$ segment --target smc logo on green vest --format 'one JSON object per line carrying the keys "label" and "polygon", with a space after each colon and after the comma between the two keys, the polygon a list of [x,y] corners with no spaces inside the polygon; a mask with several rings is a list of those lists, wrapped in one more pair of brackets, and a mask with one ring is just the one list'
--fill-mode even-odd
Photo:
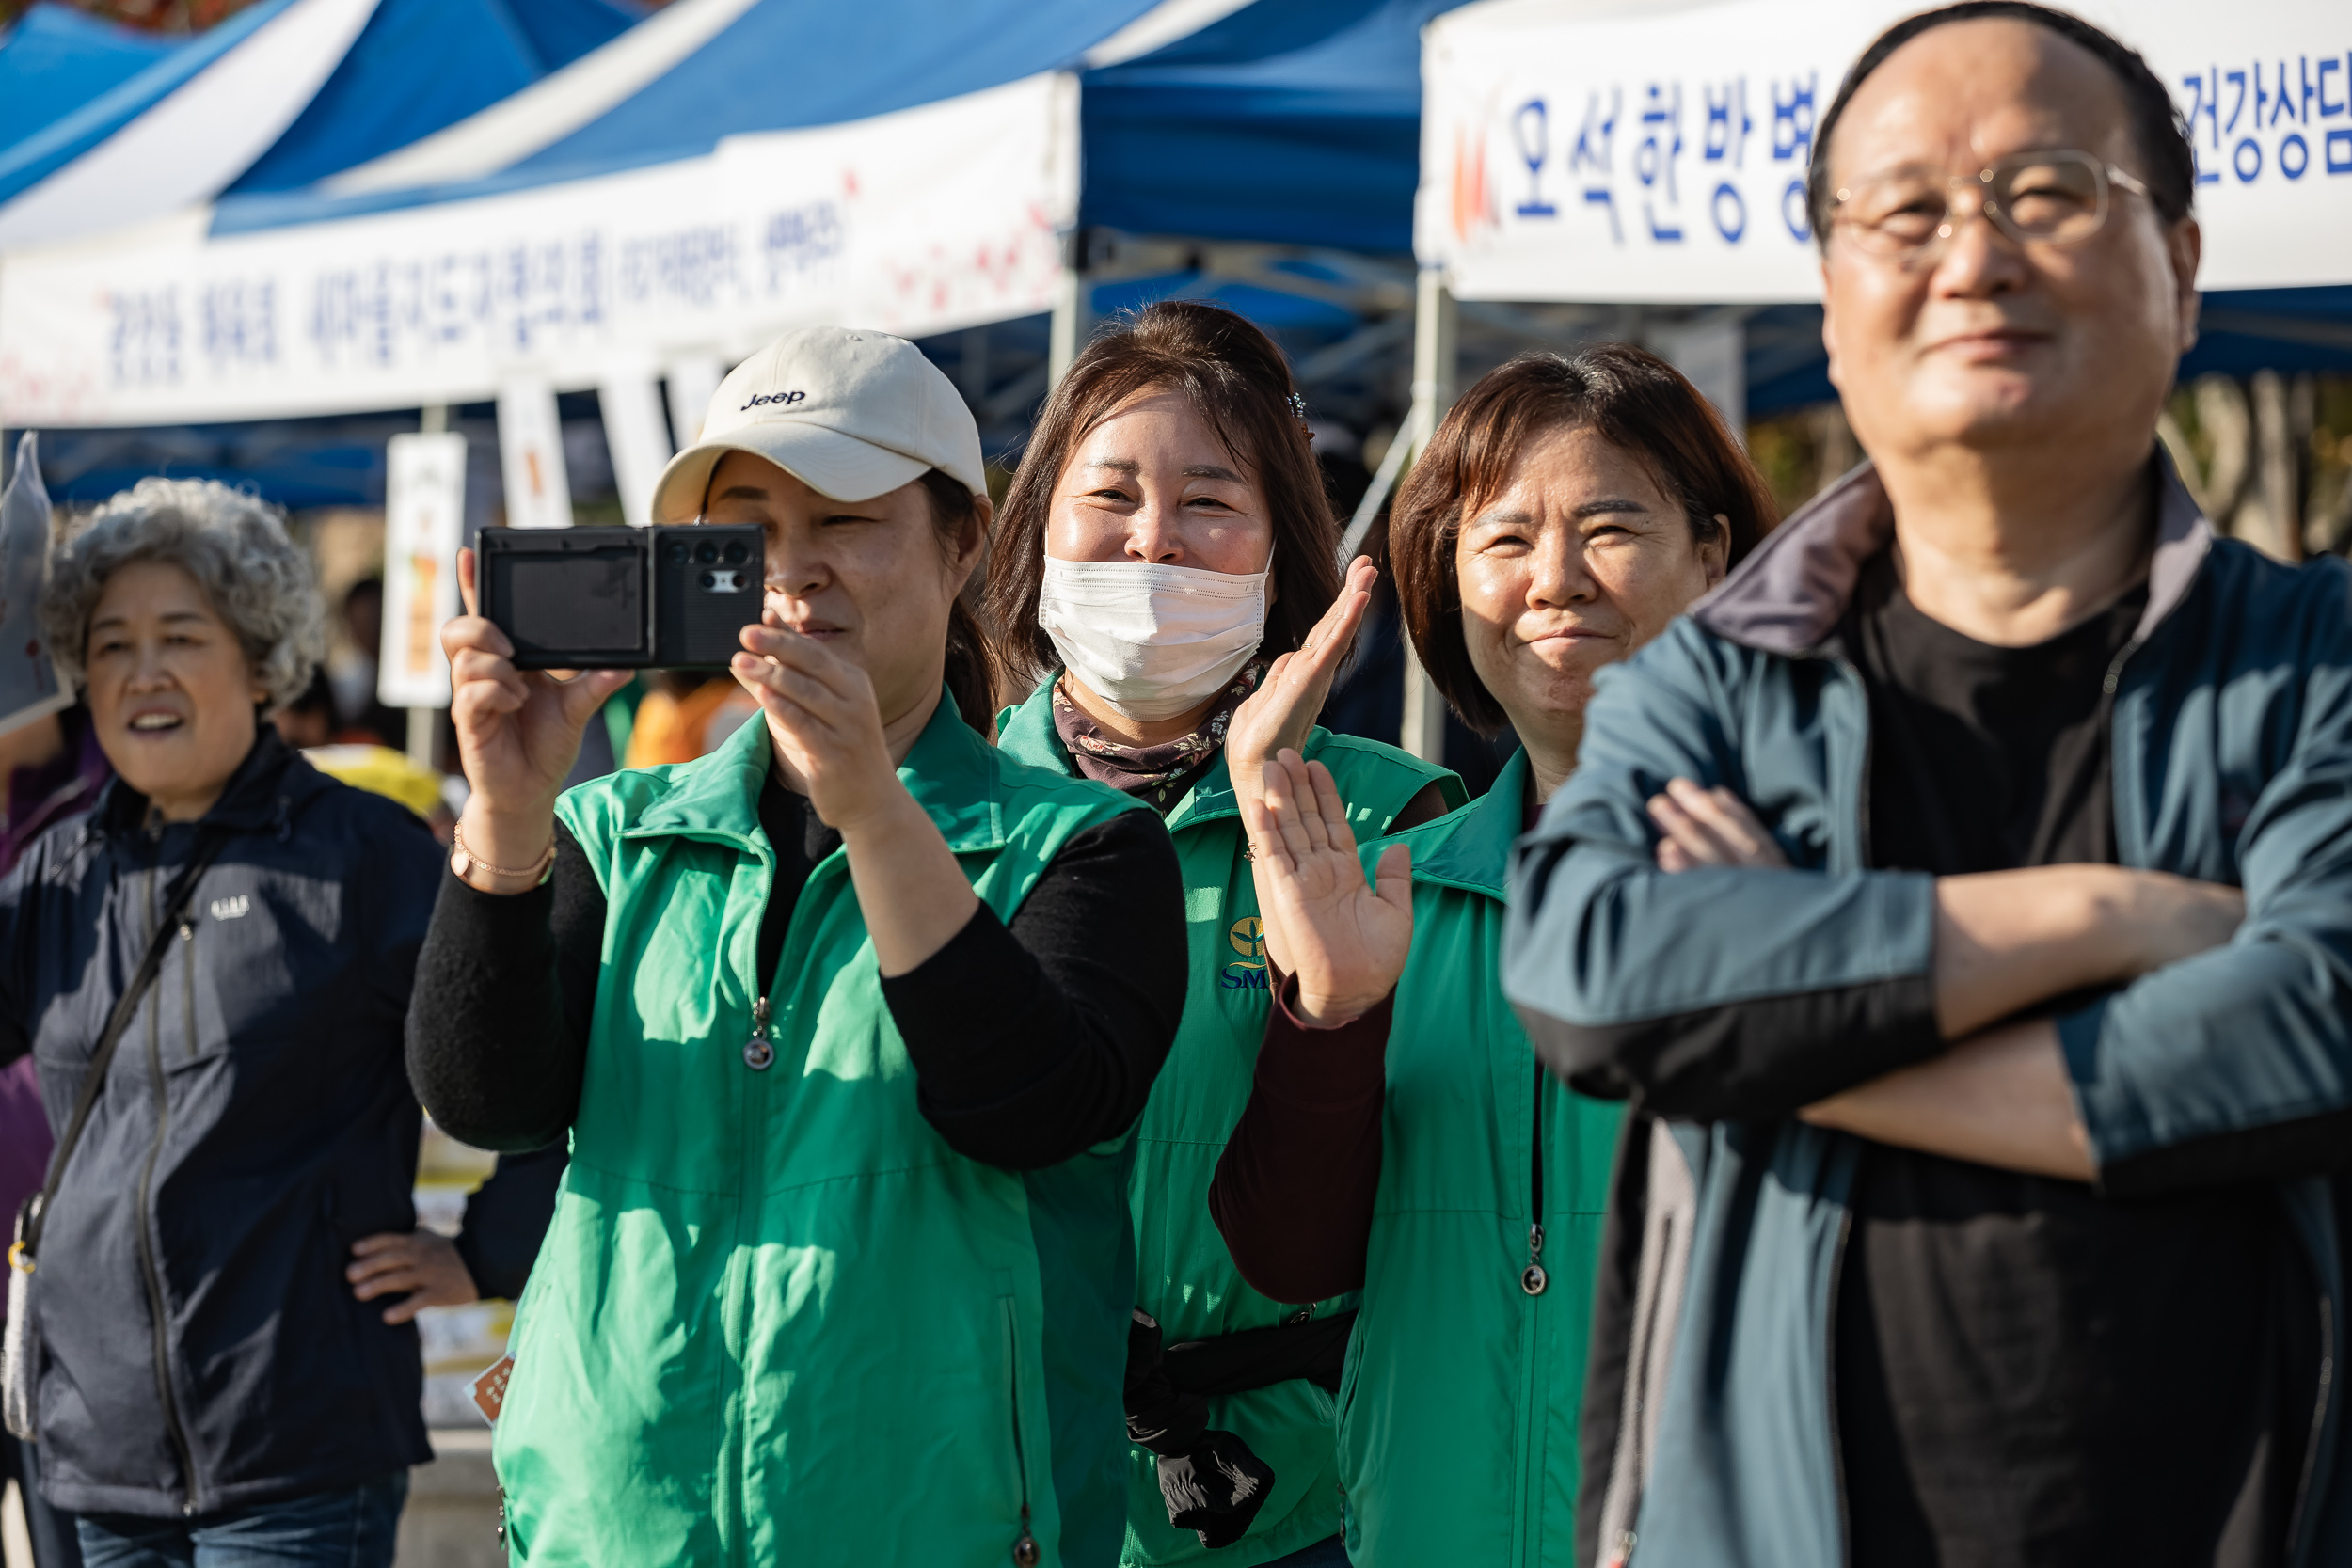
{"label": "smc logo on green vest", "polygon": [[1219,977],[1220,990],[1269,990],[1269,970],[1266,958],[1266,947],[1262,920],[1253,914],[1232,922],[1228,933],[1229,945],[1242,957],[1226,964]]}

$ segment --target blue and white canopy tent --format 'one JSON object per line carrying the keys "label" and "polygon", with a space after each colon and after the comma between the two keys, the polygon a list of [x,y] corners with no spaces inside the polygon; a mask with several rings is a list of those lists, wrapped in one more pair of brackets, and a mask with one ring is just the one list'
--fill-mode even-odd
{"label": "blue and white canopy tent", "polygon": [[[1492,0],[1439,21],[1425,67],[1436,113],[1422,124],[1420,30],[1449,0],[1176,0],[938,8],[919,0],[879,0],[849,10],[765,0],[682,0],[625,37],[437,134],[316,159],[301,180],[227,180],[208,200],[141,230],[0,261],[0,420],[91,424],[410,407],[491,398],[547,405],[549,389],[597,389],[611,458],[643,488],[670,440],[655,387],[666,378],[681,436],[724,362],[793,321],[860,320],[928,335],[984,413],[1013,428],[1047,381],[1046,362],[999,378],[984,343],[1037,336],[1049,308],[1066,356],[1089,313],[1171,293],[1225,299],[1282,333],[1316,402],[1365,424],[1412,345],[1422,429],[1447,394],[1457,315],[1476,356],[1523,336],[1641,332],[1729,398],[1758,406],[1824,395],[1807,278],[1756,286],[1752,256],[1716,256],[1716,285],[1646,266],[1632,282],[1594,274],[1595,238],[1563,222],[1533,266],[1499,282],[1462,213],[1530,239],[1564,204],[1504,190],[1514,170],[1560,180],[1579,152],[1569,110],[1628,102],[1612,177],[1635,182],[1642,132],[1683,115],[1671,179],[1705,160],[1707,90],[1788,84],[1786,103],[1746,103],[1736,161],[1807,118],[1851,50],[1903,5],[1851,0],[1793,21],[1784,2],[1631,7],[1621,0]],[[2215,297],[2206,351],[2342,361],[2342,298],[2296,288]],[[2259,153],[2279,182],[2335,169],[2334,87],[2322,67],[2299,147],[2266,99]],[[1532,90],[1470,82],[1447,51],[1489,28],[1518,29],[1503,52]],[[1708,219],[1763,236],[1770,192],[1709,191]],[[2140,8],[2165,27],[2204,26],[2182,0]],[[2231,120],[2231,178],[2247,182],[2233,108],[2214,99],[2208,119]],[[1736,36],[1744,54],[1709,76],[1694,60]],[[1630,210],[1589,200],[1564,209],[1589,228]],[[1406,253],[1418,175],[1421,278]],[[2216,94],[2248,73],[2211,70]]]}
{"label": "blue and white canopy tent", "polygon": [[191,40],[134,34],[50,3],[35,7],[0,40],[0,249],[55,242],[143,222],[217,198],[306,186],[464,119],[619,35],[644,14],[630,0],[264,0]]}
{"label": "blue and white canopy tent", "polygon": [[1287,0],[1246,6],[1143,56],[1089,71],[1083,77],[1084,222],[1130,232],[1291,245],[1401,255],[1410,249],[1413,186],[1417,176],[1422,90],[1418,46],[1422,26],[1459,0]]}
{"label": "blue and white canopy tent", "polygon": [[[292,191],[184,180],[177,207],[139,227],[14,247],[0,259],[0,423],[59,426],[180,425],[196,419],[253,420],[424,407],[429,430],[455,404],[497,397],[509,521],[568,521],[558,389],[594,389],[605,449],[635,520],[672,442],[656,388],[665,378],[686,436],[723,366],[784,326],[817,321],[859,322],[914,335],[1039,313],[1070,297],[1063,254],[1078,202],[1076,70],[1148,52],[1234,9],[1236,0],[1041,0],[945,9],[928,0],[877,0],[854,8],[772,0],[681,0],[619,39],[458,123]],[[403,621],[403,548],[388,581],[388,625]],[[323,10],[366,0],[279,0]],[[77,210],[106,212],[88,181]]]}
{"label": "blue and white canopy tent", "polygon": [[1420,30],[1457,0],[1289,0],[1247,7],[1143,57],[1089,71],[1083,79],[1085,258],[1097,279],[1098,309],[1175,292],[1219,299],[1261,321],[1283,339],[1318,418],[1332,421],[1324,439],[1339,446],[1391,416],[1410,341],[1412,187],[1419,177]]}
{"label": "blue and white canopy tent", "polygon": [[[373,157],[473,113],[616,37],[644,14],[633,0],[380,0],[333,12],[266,0],[195,39],[135,32],[45,0],[0,34],[0,231],[60,240],[167,214],[191,200],[297,186]],[[291,506],[328,504],[381,494],[384,436],[404,425],[379,421],[322,430],[311,424],[179,425],[65,438],[74,494],[104,494],[158,467],[256,484]],[[195,160],[168,145],[192,134]]]}
{"label": "blue and white canopy tent", "polygon": [[[504,400],[545,406],[551,389],[597,389],[624,494],[644,492],[668,439],[653,388],[660,376],[694,413],[723,364],[794,322],[848,319],[918,334],[1047,310],[1061,287],[1061,236],[1073,227],[1077,182],[1074,76],[1091,53],[1150,48],[1232,8],[1232,0],[1057,0],[944,9],[924,0],[817,8],[778,0],[681,0],[622,37],[438,132],[291,190],[230,184],[139,229],[8,252],[0,262],[0,423],[157,426],[199,418],[256,420]],[[294,6],[357,5],[365,0],[289,0]]]}
{"label": "blue and white canopy tent", "polygon": [[24,139],[121,86],[156,61],[185,47],[187,40],[120,26],[51,0],[42,0],[0,35],[0,156],[8,153]]}
{"label": "blue and white canopy tent", "polygon": [[[926,0],[877,0],[853,8],[802,6],[787,0],[679,0],[638,28],[448,127],[294,189],[220,188],[146,230],[34,251],[11,243],[0,278],[0,420],[170,420],[199,402],[220,414],[258,416],[484,399],[520,373],[589,388],[620,357],[739,353],[794,318],[864,319],[917,331],[1036,309],[1046,304],[1076,197],[1075,97],[1066,67],[1154,8],[1148,0],[1053,0],[943,9]],[[54,313],[68,274],[108,280],[114,314]],[[162,356],[174,333],[202,352]],[[279,5],[350,6],[364,0],[274,0]],[[139,309],[183,307],[151,326]]]}
{"label": "blue and white canopy tent", "polygon": [[[1351,333],[1368,287],[1390,310],[1410,299],[1407,244],[1419,96],[1417,28],[1444,0],[1126,0],[941,8],[923,0],[818,8],[772,0],[682,0],[605,48],[439,133],[294,190],[242,182],[144,231],[9,256],[0,273],[0,421],[122,425],[469,402],[524,386],[598,390],[624,491],[644,487],[665,433],[651,387],[666,378],[675,409],[693,411],[722,365],[795,320],[855,320],[916,333],[950,332],[1059,308],[1065,354],[1087,305],[1190,288],[1299,325],[1308,346]],[[1088,301],[1062,265],[1080,228],[1300,247],[1377,246],[1392,256],[1361,277],[1346,254],[1279,267],[1256,255],[1256,278],[1132,265]],[[1023,415],[1044,383],[1042,365],[976,398],[1003,417]]]}

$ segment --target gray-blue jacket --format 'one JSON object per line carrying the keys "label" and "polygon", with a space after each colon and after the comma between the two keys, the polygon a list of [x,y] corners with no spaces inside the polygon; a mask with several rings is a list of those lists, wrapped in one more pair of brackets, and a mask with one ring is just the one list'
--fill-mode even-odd
{"label": "gray-blue jacket", "polygon": [[43,1488],[53,1505],[74,1511],[178,1519],[353,1487],[432,1458],[422,1418],[419,1330],[383,1323],[384,1301],[359,1303],[343,1273],[358,1237],[411,1229],[421,1114],[405,1078],[403,1031],[414,968],[445,861],[421,819],[399,804],[323,776],[262,723],[252,750],[202,822],[144,828],[145,801],[118,778],[89,813],[48,831],[0,884],[0,1064],[31,1053],[54,1132],[61,1131],[87,1074],[92,1048],[147,946],[169,886],[203,832],[224,830],[227,843],[197,885],[184,924],[124,1035],[46,1221],[35,1298],[45,1352],[37,1396]]}
{"label": "gray-blue jacket", "polygon": [[[1607,1264],[1625,1290],[1597,1323],[1586,1421],[1579,1560],[1735,1568],[1820,1568],[1847,1559],[1831,1382],[1836,1286],[1858,1140],[1792,1119],[1801,1105],[1941,1051],[1932,1016],[1932,878],[1865,868],[1868,699],[1836,639],[1860,568],[1892,535],[1884,490],[1865,467],[1776,531],[1720,590],[1597,684],[1577,771],[1520,847],[1503,980],[1541,1053],[1582,1088],[1634,1098]],[[2140,978],[2058,1021],[2103,1193],[2148,1196],[2259,1179],[2273,1181],[2326,1303],[2321,1367],[2332,1366],[2342,1331],[2352,1166],[2352,612],[2345,563],[2330,558],[2295,570],[2218,538],[2160,455],[2158,540],[2144,618],[2109,672],[2116,849],[2121,863],[2243,887],[2249,911],[2233,942]],[[1677,774],[1732,788],[1769,824],[1795,870],[1658,872],[1645,801]],[[2323,1369],[2290,1542],[2295,1568],[2352,1563],[2352,1449]]]}

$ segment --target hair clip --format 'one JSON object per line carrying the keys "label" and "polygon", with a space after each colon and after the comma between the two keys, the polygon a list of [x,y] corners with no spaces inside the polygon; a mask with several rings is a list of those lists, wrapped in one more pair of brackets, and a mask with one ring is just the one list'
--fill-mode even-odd
{"label": "hair clip", "polygon": [[1295,418],[1303,425],[1307,423],[1307,407],[1304,398],[1300,393],[1295,391],[1287,395],[1287,403]]}

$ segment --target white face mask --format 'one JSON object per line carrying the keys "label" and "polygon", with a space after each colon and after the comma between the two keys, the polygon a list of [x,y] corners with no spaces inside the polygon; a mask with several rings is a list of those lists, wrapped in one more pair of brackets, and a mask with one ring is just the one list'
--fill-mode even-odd
{"label": "white face mask", "polygon": [[1068,671],[1120,715],[1144,723],[1173,718],[1198,705],[1232,681],[1263,640],[1268,568],[1251,576],[1136,562],[1075,562],[1046,558],[1038,617]]}

